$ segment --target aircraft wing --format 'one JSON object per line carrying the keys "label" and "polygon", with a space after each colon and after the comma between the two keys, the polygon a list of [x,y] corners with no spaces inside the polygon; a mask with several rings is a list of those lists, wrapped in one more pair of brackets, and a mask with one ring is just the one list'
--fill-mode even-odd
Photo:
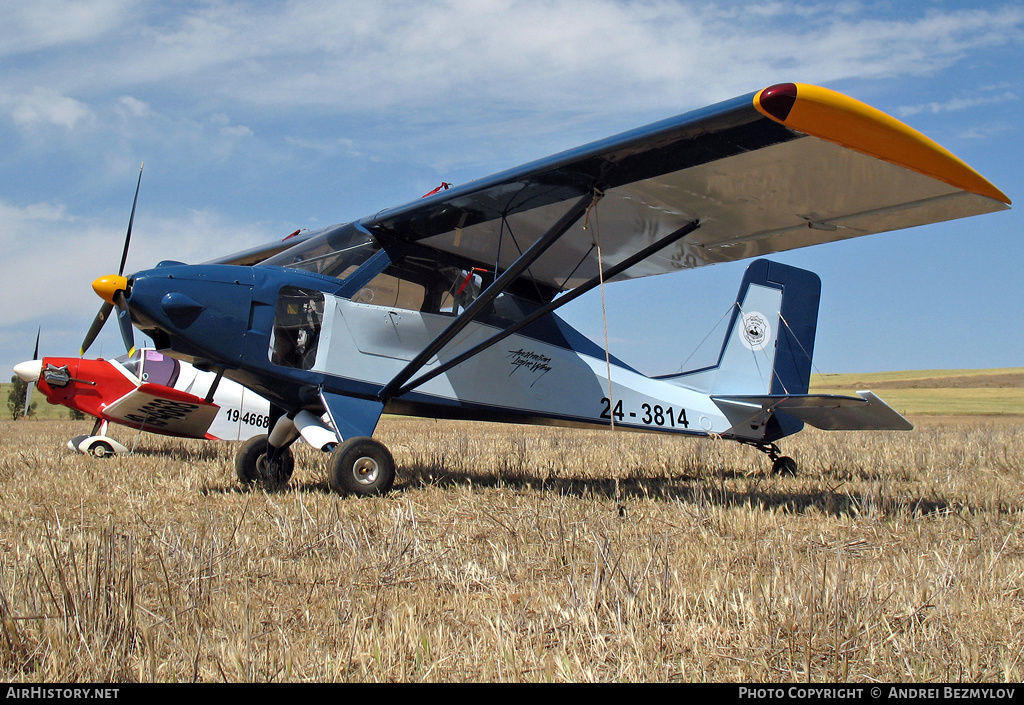
{"label": "aircraft wing", "polygon": [[911,430],[914,425],[870,391],[859,391],[857,397],[823,394],[789,395],[712,395],[712,400],[732,419],[739,419],[741,423],[766,411],[782,411],[820,429],[829,430]]}
{"label": "aircraft wing", "polygon": [[135,428],[175,436],[198,438],[207,437],[207,432],[220,407],[194,395],[161,385],[145,383],[104,408],[104,414],[112,421]]}
{"label": "aircraft wing", "polygon": [[396,239],[462,255],[503,271],[580,199],[597,190],[604,197],[524,273],[528,277],[563,290],[576,286],[598,274],[597,238],[606,269],[696,219],[699,229],[620,274],[617,279],[640,277],[1005,209],[1011,200],[949,151],[888,115],[831,90],[804,84],[783,84],[615,136],[381,212],[356,223],[386,241]]}

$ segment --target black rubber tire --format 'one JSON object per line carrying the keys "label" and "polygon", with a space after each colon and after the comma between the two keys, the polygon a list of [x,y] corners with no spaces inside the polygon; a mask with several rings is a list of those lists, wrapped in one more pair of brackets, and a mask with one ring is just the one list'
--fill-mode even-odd
{"label": "black rubber tire", "polygon": [[772,475],[793,476],[797,474],[798,466],[796,462],[793,458],[786,456],[781,456],[773,462],[772,469]]}
{"label": "black rubber tire", "polygon": [[294,472],[294,457],[290,448],[285,448],[279,452],[272,468],[266,468],[267,435],[263,434],[252,438],[245,442],[237,454],[235,461],[236,476],[241,484],[246,487],[256,484],[261,484],[267,490],[277,489],[287,484]]}
{"label": "black rubber tire", "polygon": [[368,437],[355,437],[344,442],[333,451],[329,468],[329,481],[332,489],[341,494],[353,494],[361,496],[382,495],[390,490],[396,478],[396,467],[392,456],[386,446]]}
{"label": "black rubber tire", "polygon": [[97,458],[105,458],[114,456],[116,454],[112,446],[107,441],[95,441],[90,445],[88,450],[90,455]]}

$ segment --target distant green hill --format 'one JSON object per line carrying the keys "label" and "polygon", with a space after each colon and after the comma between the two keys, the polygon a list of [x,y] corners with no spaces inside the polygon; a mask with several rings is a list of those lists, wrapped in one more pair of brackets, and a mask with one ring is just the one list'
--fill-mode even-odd
{"label": "distant green hill", "polygon": [[[35,403],[35,416],[32,418],[45,419],[67,419],[71,417],[69,411],[65,406],[49,404],[44,396],[37,390],[33,389],[30,403]],[[10,418],[7,404],[11,383],[0,383],[0,412],[2,412],[2,418]]]}
{"label": "distant green hill", "polygon": [[817,374],[812,376],[811,391],[822,393],[847,393],[859,390],[870,390],[875,392],[900,413],[908,415],[1024,415],[1024,368],[1001,368],[978,370],[927,370],[873,373]]}

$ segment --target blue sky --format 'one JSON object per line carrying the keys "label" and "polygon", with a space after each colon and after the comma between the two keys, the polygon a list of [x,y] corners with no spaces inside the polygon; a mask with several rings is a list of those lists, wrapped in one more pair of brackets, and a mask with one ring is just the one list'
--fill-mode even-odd
{"label": "blue sky", "polygon": [[[945,145],[1017,201],[1024,193],[1022,95],[1024,5],[1020,2],[739,2],[456,0],[433,2],[157,2],[118,0],[6,2],[0,29],[0,273],[7,285],[0,313],[0,364],[5,370],[30,356],[37,328],[42,327],[42,354],[74,356],[100,303],[89,287],[95,276],[116,271],[140,162],[146,162],[127,271],[147,268],[164,258],[196,262],[282,237],[295,230],[352,220],[417,198],[445,180],[457,184],[666,117],[786,81],[814,83],[838,90],[894,115]],[[821,372],[1023,366],[1024,332],[1017,301],[1022,280],[1021,209],[779,254],[775,259],[811,269],[824,281],[814,367]],[[607,290],[611,352],[649,373],[674,372],[688,358],[730,305],[745,262],[612,285]],[[570,307],[565,316],[589,336],[602,339],[600,296],[596,290]],[[89,353],[111,357],[123,351],[115,326],[109,325]]]}

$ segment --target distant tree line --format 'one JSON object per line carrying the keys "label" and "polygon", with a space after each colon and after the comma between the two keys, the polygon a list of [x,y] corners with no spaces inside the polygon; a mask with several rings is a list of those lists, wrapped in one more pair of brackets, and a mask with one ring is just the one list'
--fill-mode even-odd
{"label": "distant tree line", "polygon": [[13,420],[17,420],[23,416],[35,416],[37,402],[32,402],[26,413],[25,410],[25,404],[28,387],[28,383],[16,375],[11,378],[12,386],[9,391],[7,404]]}
{"label": "distant tree line", "polygon": [[[17,420],[25,416],[32,417],[36,416],[37,405],[36,401],[31,402],[26,415],[25,412],[25,403],[28,387],[28,383],[16,375],[11,378],[12,384],[8,392],[7,406],[12,419]],[[73,420],[85,420],[85,414],[77,410],[68,408],[68,412],[69,418]]]}

